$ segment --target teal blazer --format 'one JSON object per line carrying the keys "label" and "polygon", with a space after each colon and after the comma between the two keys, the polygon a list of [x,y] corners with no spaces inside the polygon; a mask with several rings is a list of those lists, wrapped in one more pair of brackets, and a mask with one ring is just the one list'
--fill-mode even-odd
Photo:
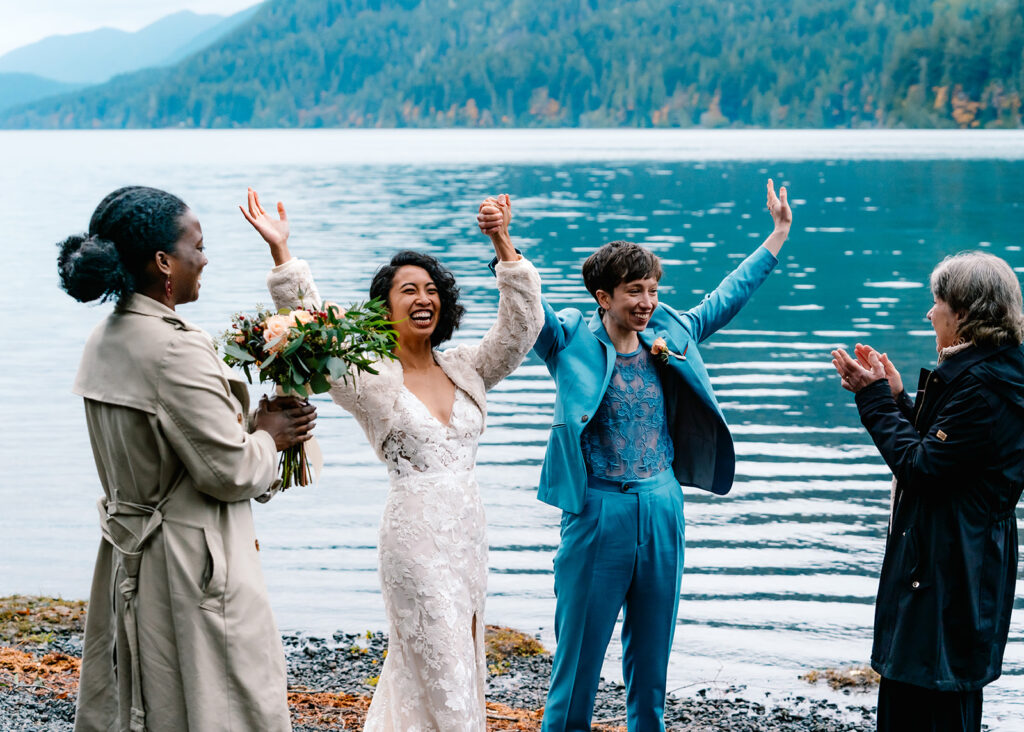
{"label": "teal blazer", "polygon": [[[673,471],[680,484],[694,486],[723,496],[731,490],[735,469],[735,455],[731,436],[697,346],[735,317],[779,261],[763,245],[747,258],[695,307],[682,313],[659,303],[645,330],[638,334],[643,347],[650,349],[658,336],[664,338],[671,353],[685,354],[685,361],[669,356],[668,363],[660,369],[674,451]],[[582,512],[588,478],[581,447],[581,433],[601,403],[613,371],[616,353],[597,311],[586,324],[580,311],[570,308],[557,312],[544,300],[545,322],[533,349],[545,363],[557,386],[553,421],[540,478],[538,499],[572,513]]]}

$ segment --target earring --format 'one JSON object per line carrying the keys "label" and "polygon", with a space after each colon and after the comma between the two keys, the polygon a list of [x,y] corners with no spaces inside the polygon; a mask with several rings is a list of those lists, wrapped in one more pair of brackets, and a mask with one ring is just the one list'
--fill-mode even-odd
{"label": "earring", "polygon": [[171,281],[170,275],[168,275],[165,284],[165,291],[167,299],[171,299],[172,294]]}

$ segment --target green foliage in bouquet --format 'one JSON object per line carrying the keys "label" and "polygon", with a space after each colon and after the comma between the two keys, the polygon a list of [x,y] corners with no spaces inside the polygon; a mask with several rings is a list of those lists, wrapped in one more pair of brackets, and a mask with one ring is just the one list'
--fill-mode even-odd
{"label": "green foliage in bouquet", "polygon": [[[233,317],[232,327],[221,336],[225,362],[244,371],[249,383],[253,383],[253,368],[257,369],[260,382],[274,382],[283,394],[306,398],[311,393],[328,392],[332,381],[346,380],[358,372],[377,373],[373,363],[384,358],[393,359],[397,336],[388,317],[386,305],[377,299],[345,309],[330,303],[324,303],[321,310],[284,309],[276,313],[262,307],[252,314],[239,313]],[[313,479],[304,443],[282,450],[279,466],[283,489],[294,485],[309,485]]]}
{"label": "green foliage in bouquet", "polygon": [[389,320],[386,305],[377,299],[345,309],[325,302],[322,310],[282,310],[277,313],[261,308],[254,314],[235,314],[232,323],[233,327],[224,334],[222,341],[225,362],[244,371],[249,382],[253,383],[253,367],[258,370],[260,382],[275,382],[285,393],[305,397],[311,394],[329,391],[331,380],[346,380],[356,372],[377,373],[372,364],[383,358],[393,359],[397,336]]}

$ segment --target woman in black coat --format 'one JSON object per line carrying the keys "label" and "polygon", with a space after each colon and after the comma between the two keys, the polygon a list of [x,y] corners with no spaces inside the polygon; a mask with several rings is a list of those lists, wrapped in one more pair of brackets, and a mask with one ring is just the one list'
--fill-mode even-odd
{"label": "woman in black coat", "polygon": [[1020,284],[1007,262],[989,254],[971,252],[944,259],[930,276],[934,303],[928,315],[936,334],[938,365],[934,371],[922,370],[916,400],[907,397],[899,374],[885,355],[858,343],[854,359],[841,349],[831,352],[844,388],[854,392],[861,419],[895,477],[892,514],[876,601],[872,665],[881,675],[878,706],[878,729],[905,732],[920,730],[981,730],[982,687],[999,677],[1014,599],[1018,544],[1015,508],[1024,487],[1024,323]]}

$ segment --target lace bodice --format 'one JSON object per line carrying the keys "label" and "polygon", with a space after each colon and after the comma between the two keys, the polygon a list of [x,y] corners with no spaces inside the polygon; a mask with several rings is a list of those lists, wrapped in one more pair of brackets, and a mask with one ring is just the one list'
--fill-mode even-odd
{"label": "lace bodice", "polygon": [[382,449],[392,481],[436,473],[463,473],[474,469],[479,437],[483,427],[483,416],[462,389],[457,389],[448,426],[442,424],[413,393],[403,386],[395,404],[395,426],[384,440]]}
{"label": "lace bodice", "polygon": [[649,477],[671,467],[674,454],[672,441],[668,430],[664,396],[660,379],[652,357],[644,347],[630,354],[617,354],[615,366],[607,389],[599,408],[581,436],[581,445],[588,473],[596,477],[635,480]]}

